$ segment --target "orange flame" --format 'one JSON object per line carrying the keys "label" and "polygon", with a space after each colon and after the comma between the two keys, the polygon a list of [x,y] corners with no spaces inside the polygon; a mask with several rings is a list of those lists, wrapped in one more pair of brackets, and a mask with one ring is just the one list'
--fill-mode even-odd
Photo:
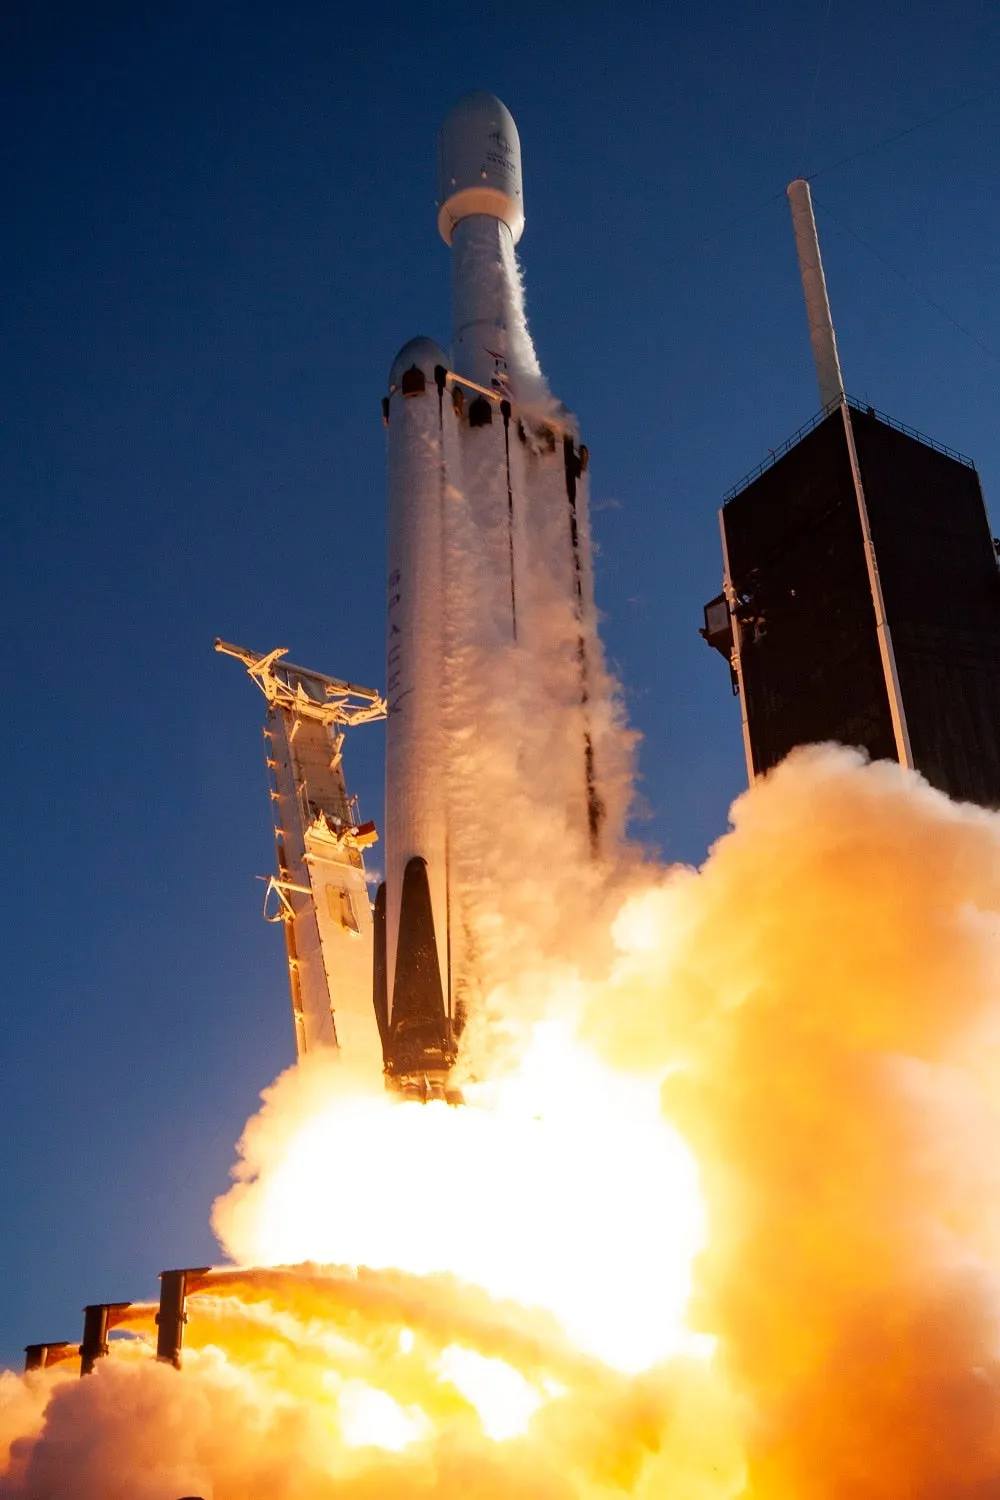
{"label": "orange flame", "polygon": [[58,1371],[0,1378],[0,1497],[6,1500],[210,1497],[214,1500],[290,1500],[531,1496],[538,1500],[737,1500],[955,1500],[977,1500],[1000,1491],[1000,1166],[1000,815],[951,804],[910,773],[828,747],[797,754],[735,804],[732,827],[700,872],[635,871],[612,923],[614,956],[603,974],[551,972],[515,1067],[458,1110],[391,1103],[316,1062],[279,1079],[244,1136],[236,1184],[215,1207],[218,1230],[233,1255],[267,1261],[315,1257],[333,1264],[226,1270],[190,1300],[184,1372],[157,1365],[146,1342],[117,1353],[82,1383]]}

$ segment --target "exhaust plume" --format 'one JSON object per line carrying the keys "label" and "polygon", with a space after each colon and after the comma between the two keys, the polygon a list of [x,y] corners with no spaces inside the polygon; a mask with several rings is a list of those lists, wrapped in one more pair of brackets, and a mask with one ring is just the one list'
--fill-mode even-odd
{"label": "exhaust plume", "polygon": [[[534,971],[541,1015],[519,1067],[465,1110],[383,1101],[302,1069],[278,1081],[245,1135],[237,1184],[215,1209],[218,1231],[239,1254],[315,1242],[362,1262],[365,1234],[387,1233],[392,1246],[367,1269],[326,1266],[227,1271],[190,1301],[184,1372],[156,1365],[140,1337],[80,1382],[59,1371],[3,1377],[0,1425],[8,1450],[0,1496],[24,1500],[71,1493],[83,1500],[328,1496],[506,1496],[712,1500],[982,1499],[1000,1486],[998,1126],[1000,897],[1000,816],[950,802],[911,773],[832,746],[798,752],[734,804],[731,827],[700,870],[633,869],[607,927],[614,954],[604,974]],[[401,1211],[372,1230],[346,1160],[375,1131],[376,1190],[403,1194]],[[417,1130],[438,1167],[414,1186],[404,1144]],[[533,1246],[543,1266],[518,1287],[500,1285],[507,1254],[525,1276]],[[553,1263],[581,1276],[581,1296],[564,1296]],[[642,1310],[655,1335],[615,1348],[613,1334],[642,1328]],[[492,1129],[508,1137],[517,1172],[506,1172]],[[685,1333],[678,1323],[693,1254],[693,1288]],[[540,1169],[523,1192],[517,1176],[534,1154]],[[556,1233],[558,1256],[545,1270],[546,1240]],[[695,1153],[697,1181],[675,1132]],[[439,1264],[455,1235],[455,1267]],[[700,1244],[698,1180],[707,1220]]]}
{"label": "exhaust plume", "polygon": [[733,830],[716,845],[703,871],[675,873],[625,906],[616,928],[625,952],[612,986],[590,1009],[589,1032],[618,1066],[651,1055],[675,1066],[664,1086],[664,1109],[696,1152],[707,1202],[710,1241],[698,1264],[692,1319],[718,1336],[718,1367],[750,1416],[745,1438],[754,1497],[968,1497],[994,1493],[1000,1480],[997,1314],[1000,1261],[999,1171],[995,1149],[1000,1097],[1000,817],[977,807],[956,804],[892,762],[867,766],[856,752],[822,746],[799,752],[734,805]]}

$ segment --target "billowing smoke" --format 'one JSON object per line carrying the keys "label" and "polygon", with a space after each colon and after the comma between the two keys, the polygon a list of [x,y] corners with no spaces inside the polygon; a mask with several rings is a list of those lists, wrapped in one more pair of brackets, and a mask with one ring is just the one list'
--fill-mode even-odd
{"label": "billowing smoke", "polygon": [[[81,1382],[59,1373],[3,1378],[0,1432],[9,1454],[0,1496],[146,1500],[408,1496],[678,1497],[682,1500],[831,1500],[835,1497],[977,1500],[1000,1491],[1000,1220],[996,1142],[1000,1093],[1000,816],[951,803],[910,773],[829,746],[799,752],[734,804],[732,825],[699,871],[632,870],[610,923],[606,972],[535,971],[542,1020],[521,1071],[465,1110],[384,1102],[302,1073],[279,1081],[245,1137],[239,1183],[216,1209],[220,1232],[241,1255],[280,1255],[312,1241],[318,1255],[374,1265],[229,1272],[190,1301],[184,1372],[157,1365],[140,1339]],[[372,1150],[377,1226],[361,1223],[362,1185],[348,1163]],[[698,1188],[676,1130],[696,1157],[708,1237],[699,1254]],[[693,1289],[685,1331],[665,1286],[683,1298],[693,1254]],[[581,1295],[560,1297],[559,1265]],[[530,1279],[555,1234],[558,1255]],[[516,1170],[504,1171],[503,1134]],[[537,1175],[517,1180],[534,1155]]]}
{"label": "billowing smoke", "polygon": [[1000,1167],[995,1146],[1000,1118],[1000,816],[949,800],[894,764],[864,765],[856,753],[826,747],[799,752],[733,807],[733,826],[700,872],[675,875],[630,903],[618,921],[630,955],[590,1013],[591,1032],[619,1065],[654,1056],[677,1067],[664,1086],[664,1109],[696,1151],[709,1208],[709,1245],[698,1266],[694,1321],[719,1335],[718,1368],[749,1413],[745,1439],[755,1497],[970,1497],[997,1493],[1000,1481],[1000,1376],[997,1314],[1000,1284]]}

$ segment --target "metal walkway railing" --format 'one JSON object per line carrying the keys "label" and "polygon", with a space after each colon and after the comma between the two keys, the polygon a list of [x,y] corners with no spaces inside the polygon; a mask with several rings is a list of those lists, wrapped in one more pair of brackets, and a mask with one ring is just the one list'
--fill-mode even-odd
{"label": "metal walkway railing", "polygon": [[[837,409],[840,403],[839,398],[832,401],[798,429],[779,447],[770,451],[767,458],[747,474],[722,497],[724,505],[741,493]],[[971,458],[875,408],[869,403],[848,395],[845,399],[850,407],[859,413],[873,417],[884,424],[975,470],[975,464]]]}

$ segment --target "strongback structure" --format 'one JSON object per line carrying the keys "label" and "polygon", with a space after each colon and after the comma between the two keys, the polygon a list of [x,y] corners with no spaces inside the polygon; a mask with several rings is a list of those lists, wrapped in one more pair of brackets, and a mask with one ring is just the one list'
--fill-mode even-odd
{"label": "strongback structure", "polygon": [[844,394],[807,184],[789,188],[823,411],[727,497],[720,514],[724,570],[724,592],[706,607],[703,634],[730,662],[733,686],[741,698],[744,744],[750,780],[771,768],[796,745],[832,740],[866,749],[872,758],[896,758],[957,799],[1000,806],[1000,574],[979,480],[972,462]]}
{"label": "strongback structure", "polygon": [[263,655],[217,640],[215,649],[241,660],[267,700],[266,740],[270,795],[274,806],[277,871],[267,882],[264,909],[266,919],[282,925],[285,937],[297,1052],[299,1057],[322,1046],[377,1044],[371,1007],[372,917],[362,851],[377,839],[374,823],[360,823],[356,799],[348,795],[342,765],[344,728],[386,717],[386,702],[376,691],[289,664],[280,649]]}

